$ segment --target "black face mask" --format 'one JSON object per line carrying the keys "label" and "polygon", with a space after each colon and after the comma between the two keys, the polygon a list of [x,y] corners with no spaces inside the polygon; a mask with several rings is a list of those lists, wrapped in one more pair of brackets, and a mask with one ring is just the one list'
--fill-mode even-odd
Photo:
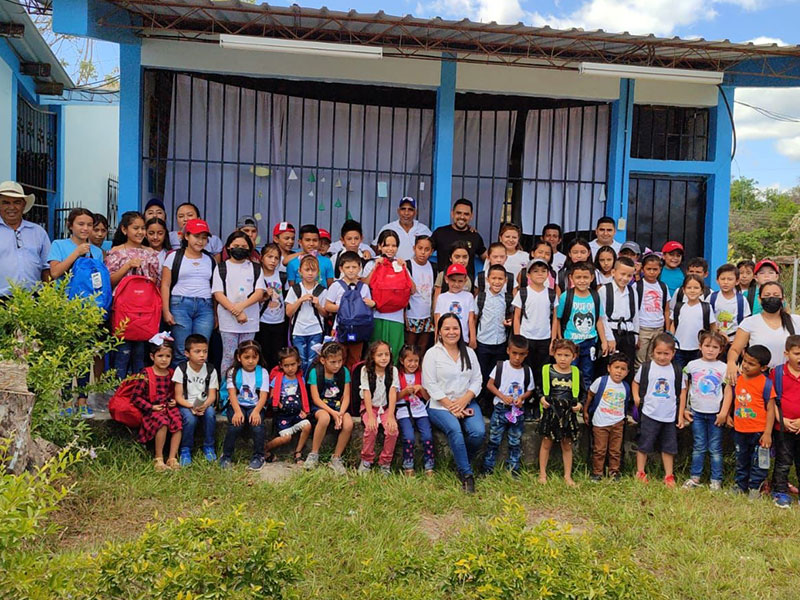
{"label": "black face mask", "polygon": [[761,302],[762,307],[765,312],[772,314],[779,312],[783,306],[783,302],[781,298],[775,297],[769,297],[767,298],[763,298]]}
{"label": "black face mask", "polygon": [[235,260],[243,260],[249,257],[250,253],[249,249],[239,247],[229,248],[229,253],[231,257]]}

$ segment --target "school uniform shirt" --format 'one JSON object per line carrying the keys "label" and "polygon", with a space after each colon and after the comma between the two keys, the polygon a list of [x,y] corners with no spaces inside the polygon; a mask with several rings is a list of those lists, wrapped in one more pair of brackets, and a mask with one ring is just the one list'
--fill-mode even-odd
{"label": "school uniform shirt", "polygon": [[[52,261],[62,262],[76,250],[77,246],[70,238],[53,241],[47,257],[47,269]],[[90,244],[90,254],[92,258],[102,261],[104,260],[103,254],[101,249],[95,246]],[[60,276],[59,279],[65,276],[69,270]],[[7,260],[4,256],[3,260]]]}
{"label": "school uniform shirt", "polygon": [[400,223],[399,219],[383,225],[373,243],[377,248],[378,242],[378,238],[383,231],[390,230],[394,231],[399,237],[399,244],[397,252],[397,257],[407,261],[412,259],[414,255],[413,249],[416,241],[416,237],[422,235],[431,236],[432,232],[428,227],[414,219],[411,229],[407,232]]}
{"label": "school uniform shirt", "polygon": [[[329,252],[332,258],[344,251],[344,245],[341,240],[337,240],[332,242],[329,248]],[[370,246],[362,242],[359,244],[358,251],[359,256],[363,258],[365,252],[369,253],[371,257],[374,257],[374,252]],[[333,261],[335,265],[335,261]]]}
{"label": "school uniform shirt", "polygon": [[599,288],[608,283],[613,283],[613,275],[609,273],[608,275],[603,274],[599,269],[595,269],[595,287]]}
{"label": "school uniform shirt", "polygon": [[[681,350],[695,350],[699,349],[698,333],[703,329],[703,311],[701,302],[692,306],[685,302],[681,309],[678,325],[675,331],[675,336]],[[709,326],[716,323],[715,315],[713,310],[709,310]],[[674,322],[675,311],[673,310],[672,317]]]}
{"label": "school uniform shirt", "polygon": [[[248,260],[238,264],[228,260],[226,282],[227,292],[226,297],[235,304],[246,301],[255,290],[267,290],[264,279],[260,268],[258,277],[254,279],[253,263]],[[248,320],[244,323],[240,323],[232,313],[219,304],[217,306],[217,314],[219,325],[219,331],[230,333],[246,333],[259,332],[260,308],[259,303],[254,303],[243,310]],[[213,274],[212,293],[224,291],[219,269],[215,269]],[[182,264],[181,273],[184,269]]]}
{"label": "school uniform shirt", "polygon": [[474,297],[468,291],[462,291],[457,293],[447,292],[440,294],[437,300],[434,314],[441,316],[447,313],[453,313],[457,315],[461,323],[462,331],[462,335],[465,342],[469,343],[470,338],[469,325],[469,317],[470,313],[475,313],[476,309]]}
{"label": "school uniform shirt", "polygon": [[425,354],[423,361],[422,384],[430,396],[428,408],[432,410],[446,410],[439,401],[445,398],[454,400],[464,395],[467,391],[471,391],[476,398],[481,393],[483,381],[477,356],[471,348],[466,348],[469,367],[462,370],[461,356],[457,356],[455,360],[450,356],[442,343],[438,342],[429,350]]}
{"label": "school uniform shirt", "polygon": [[[374,318],[398,323],[405,324],[404,309],[392,312],[381,312],[376,309],[374,313]],[[363,277],[366,278],[371,274],[375,267],[375,260],[368,262],[364,268],[363,273]]]}
{"label": "school uniform shirt", "polygon": [[[573,299],[572,310],[563,333],[564,338],[579,343],[597,337],[597,323],[603,316],[602,303],[600,307],[600,315],[595,314],[596,309],[594,301],[591,295],[587,293],[586,297],[579,297],[576,292]],[[561,294],[559,305],[557,311],[557,318],[562,318],[566,296],[566,291]]]}
{"label": "school uniform shirt", "polygon": [[530,260],[529,254],[522,250],[518,250],[513,254],[509,254],[504,265],[506,270],[515,280],[519,273],[523,271]]}
{"label": "school uniform shirt", "polygon": [[[552,310],[548,288],[538,291],[528,286],[527,293],[525,315],[521,315],[520,328],[520,335],[531,340],[539,340],[550,339],[552,334],[551,323]],[[522,309],[521,297],[518,290],[512,302],[512,306]],[[559,305],[559,298],[555,299],[556,309]]]}
{"label": "school uniform shirt", "polygon": [[[349,284],[343,279],[339,279],[332,284],[325,295],[325,301],[333,303],[338,307],[345,293],[345,289],[340,282],[343,283],[352,289],[356,289],[357,283]],[[360,293],[361,297],[366,300],[371,298],[371,293],[368,285],[362,283]],[[337,311],[333,327],[335,331],[338,320],[338,313]]]}
{"label": "school uniform shirt", "polygon": [[[309,336],[324,333],[314,307],[311,301],[302,304],[293,317],[296,318],[293,329],[290,333],[294,336]],[[285,300],[286,304],[291,304],[297,301],[298,297],[295,293],[294,289],[290,287]],[[307,289],[301,281],[300,286],[301,296],[307,293],[311,293],[313,289]],[[324,298],[319,297],[320,306],[324,306]]]}
{"label": "school uniform shirt", "polygon": [[416,288],[416,292],[411,296],[406,314],[407,319],[423,319],[431,317],[432,301],[432,296],[434,284],[434,271],[432,265],[428,263],[419,266],[412,258],[409,262],[409,271]]}
{"label": "school uniform shirt", "polygon": [[717,414],[721,407],[723,399],[723,385],[728,367],[723,361],[707,361],[701,358],[689,362],[683,369],[685,383],[684,387],[688,390],[688,406],[695,412],[707,414]]}
{"label": "school uniform shirt", "polygon": [[667,287],[670,297],[674,296],[679,288],[682,286],[686,275],[680,267],[675,269],[664,266],[659,276],[659,280],[664,283]]}
{"label": "school uniform shirt", "polygon": [[[398,397],[398,403],[407,402],[411,410],[411,416],[415,419],[426,417],[428,416],[425,401],[414,393],[401,399]],[[415,373],[404,373],[400,376],[402,382],[400,388],[401,390],[407,387],[415,385]],[[396,409],[396,419],[409,418],[409,410],[404,404]]]}
{"label": "school uniform shirt", "polygon": [[[602,396],[598,400],[597,407],[592,417],[591,425],[598,427],[607,427],[615,425],[625,418],[625,411],[626,393],[625,388],[622,382],[616,383],[608,376]],[[596,395],[600,387],[601,377],[598,377],[590,386],[589,391]]]}
{"label": "school uniform shirt", "polygon": [[[319,382],[317,378],[317,368],[312,368],[308,374],[306,380],[309,386],[314,385],[318,386],[318,392],[321,400],[332,408],[338,411],[341,407],[344,394],[344,389],[339,388],[336,381],[336,377],[329,379],[325,377],[323,382]],[[348,369],[343,366],[341,368],[344,373],[344,384],[351,383],[351,377]]]}
{"label": "school uniform shirt", "polygon": [[[734,337],[739,325],[737,318],[738,314],[738,305],[735,292],[732,298],[728,299],[720,292],[717,296],[713,310],[716,320],[719,332],[731,339]],[[745,298],[743,303],[742,319],[749,317],[751,313],[749,305]]]}
{"label": "school uniform shirt", "polygon": [[[211,286],[212,271],[215,271],[212,257],[202,253],[199,258],[191,258],[184,256],[180,266],[177,283],[173,277],[174,286],[171,292],[171,296],[177,296],[208,299],[212,297]],[[172,252],[166,258],[164,266],[172,271],[176,254]]]}
{"label": "school uniform shirt", "polygon": [[268,293],[265,297],[265,304],[262,304],[263,312],[261,311],[260,322],[273,325],[283,323],[286,319],[284,298],[283,291],[283,284],[280,277],[280,273],[277,269],[270,275],[263,275],[263,270],[262,272],[265,288]]}
{"label": "school uniform shirt", "polygon": [[[639,313],[639,326],[649,328],[658,328],[665,326],[664,317],[665,307],[663,303],[662,289],[658,283],[650,283],[643,279],[643,291]],[[666,298],[668,303],[672,293],[668,291]]]}
{"label": "school uniform shirt", "polygon": [[[795,419],[800,418],[800,377],[795,377],[789,370],[788,365],[785,364],[778,368],[783,369],[781,407],[784,419]],[[771,376],[774,382],[775,376],[774,370]],[[778,417],[776,414],[776,422]]]}
{"label": "school uniform shirt", "polygon": [[237,394],[237,400],[240,406],[249,408],[255,406],[258,402],[258,395],[263,392],[269,392],[269,374],[262,366],[255,367],[261,370],[261,387],[258,394],[256,393],[257,387],[256,371],[247,371],[240,369],[241,384],[237,390],[235,383],[235,378],[233,373],[228,375],[226,381],[226,386],[228,389],[236,389]]}
{"label": "school uniform shirt", "polygon": [[[502,393],[515,399],[517,399],[524,394],[534,390],[535,386],[535,378],[531,375],[527,388],[525,386],[525,373],[523,368],[516,368],[512,367],[509,360],[505,360],[503,364],[501,381],[495,380],[497,366],[495,365],[489,375],[489,379],[495,379],[494,384],[497,389]],[[493,400],[494,406],[505,404],[499,397],[495,396]]]}
{"label": "school uniform shirt", "polygon": [[[183,391],[184,397],[188,403],[195,405],[199,405],[207,400],[207,392],[205,388],[205,381],[208,376],[208,365],[204,364],[199,371],[195,371],[188,362],[186,365],[186,380]],[[208,390],[219,390],[219,381],[217,371],[215,368],[210,376]],[[183,374],[180,368],[176,368],[173,374],[172,382],[184,384]]]}
{"label": "school uniform shirt", "polygon": [[566,255],[557,250],[553,257],[551,265],[552,269],[556,272],[559,272],[563,267],[566,261]]}
{"label": "school uniform shirt", "polygon": [[[480,321],[477,324],[476,338],[479,343],[489,345],[493,345],[504,344],[507,340],[507,330],[504,324],[506,316],[505,286],[500,293],[494,294],[491,290],[487,288],[485,301]],[[477,303],[474,311],[478,310]]]}
{"label": "school uniform shirt", "polygon": [[[386,388],[385,374],[376,376],[375,390],[371,398],[371,405],[375,408],[384,408],[388,406],[389,401]],[[364,400],[364,393],[370,390],[368,373],[366,368],[361,369],[360,388],[360,397]],[[393,366],[391,367],[392,379],[392,385],[398,392],[400,391],[399,384],[399,376],[397,368]]]}
{"label": "school uniform shirt", "polygon": [[[328,285],[328,280],[334,280],[334,275],[333,264],[328,256],[318,255],[316,257],[319,268],[317,282],[326,288]],[[291,260],[287,266],[287,280],[290,284],[300,281],[299,269],[301,257],[296,257]]]}
{"label": "school uniform shirt", "polygon": [[[602,247],[596,239],[589,242],[589,247],[590,245],[592,260],[596,255],[598,250]],[[618,254],[621,247],[621,243],[616,240],[612,240],[611,246],[617,254]]]}
{"label": "school uniform shirt", "polygon": [[[734,396],[734,430],[742,433],[762,433],[766,430],[767,411],[765,405],[763,392],[766,379],[765,375],[761,374],[753,378],[747,378],[740,374],[737,380]],[[776,394],[773,386],[769,398],[775,398]]]}
{"label": "school uniform shirt", "polygon": [[[638,334],[640,322],[639,322],[638,299],[636,289],[632,286],[627,286],[622,290],[612,281],[613,297],[613,314],[608,314],[606,302],[607,298],[605,286],[597,291],[603,312],[606,316],[606,328],[607,338],[610,339],[614,331],[630,332]],[[634,306],[634,316],[630,315],[630,301],[629,296],[633,296]]]}
{"label": "school uniform shirt", "polygon": [[[671,364],[664,366],[652,362],[650,367],[648,385],[647,390],[640,390],[641,412],[656,421],[668,423],[676,421],[677,404],[675,374],[675,370]],[[634,378],[635,383],[639,383],[644,365],[641,365]]]}
{"label": "school uniform shirt", "polygon": [[[224,247],[223,241],[217,236],[213,234],[209,236],[205,249],[205,250],[213,255],[220,254]],[[173,231],[169,233],[170,246],[174,249],[179,249],[181,246],[181,237],[178,231]]]}
{"label": "school uniform shirt", "polygon": [[[772,328],[763,320],[763,314],[757,314],[744,319],[739,326],[740,329],[750,334],[749,345],[763,345],[770,351],[771,355],[769,366],[771,368],[781,365],[785,362],[784,352],[786,339],[789,335],[788,331],[781,327],[777,329]],[[790,314],[796,333],[800,334],[800,316]]]}

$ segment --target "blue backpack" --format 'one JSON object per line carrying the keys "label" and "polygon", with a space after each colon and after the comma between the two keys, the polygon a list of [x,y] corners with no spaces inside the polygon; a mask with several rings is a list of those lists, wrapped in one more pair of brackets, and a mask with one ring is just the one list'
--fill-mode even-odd
{"label": "blue backpack", "polygon": [[[221,382],[219,393],[219,410],[224,411],[227,407],[229,403],[229,392],[226,382]],[[262,369],[259,365],[255,371],[255,394],[257,401],[262,388]],[[242,369],[237,369],[234,376],[234,384],[237,390],[241,389],[242,383]]]}
{"label": "blue backpack", "polygon": [[345,290],[340,302],[337,317],[337,340],[344,343],[368,341],[370,339],[373,328],[373,311],[365,303],[361,295],[361,290],[364,284],[359,281],[353,289],[341,279],[337,281]]}
{"label": "blue backpack", "polygon": [[71,277],[67,286],[67,294],[70,299],[77,297],[89,297],[97,294],[94,299],[95,304],[106,312],[111,306],[113,297],[109,272],[102,260],[91,257],[83,256],[74,261],[71,271]]}
{"label": "blue backpack", "polygon": [[[600,378],[597,391],[587,409],[590,419],[589,426],[605,390],[609,379],[609,375],[605,375]],[[630,386],[627,381],[623,380],[622,384],[625,391],[626,397],[624,405],[626,414],[631,414],[638,421],[638,410],[633,402],[633,398]]]}

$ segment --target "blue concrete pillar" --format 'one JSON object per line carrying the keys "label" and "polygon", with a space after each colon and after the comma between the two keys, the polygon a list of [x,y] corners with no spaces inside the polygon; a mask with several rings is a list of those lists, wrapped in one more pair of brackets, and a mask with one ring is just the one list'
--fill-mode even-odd
{"label": "blue concrete pillar", "polygon": [[141,210],[142,184],[141,145],[142,131],[142,83],[141,46],[137,44],[120,44],[120,96],[119,119],[119,185],[118,210],[120,215],[128,210]]}
{"label": "blue concrete pillar", "polygon": [[626,237],[630,168],[629,164],[631,141],[635,83],[634,79],[620,79],[620,98],[612,103],[609,156],[606,206],[605,214],[613,218],[617,225],[617,232],[615,238],[619,241],[625,241]]}
{"label": "blue concrete pillar", "polygon": [[713,165],[713,174],[708,177],[706,195],[706,213],[704,229],[704,240],[705,256],[712,274],[717,267],[727,262],[730,194],[730,174],[732,143],[732,123],[729,107],[732,112],[734,101],[734,87],[720,87],[717,106],[710,111],[709,134],[709,160]]}
{"label": "blue concrete pillar", "polygon": [[456,83],[457,63],[446,54],[441,62],[440,84],[437,91],[433,171],[432,220],[433,228],[446,225],[450,222],[452,182]]}

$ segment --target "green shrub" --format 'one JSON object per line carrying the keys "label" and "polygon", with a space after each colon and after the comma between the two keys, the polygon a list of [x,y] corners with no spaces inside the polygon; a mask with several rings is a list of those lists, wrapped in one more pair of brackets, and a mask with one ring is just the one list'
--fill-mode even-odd
{"label": "green shrub", "polygon": [[452,585],[459,589],[464,598],[485,600],[498,599],[537,598],[567,599],[588,598],[652,598],[657,596],[653,577],[634,563],[629,556],[614,548],[611,542],[588,534],[577,534],[551,520],[528,527],[524,508],[513,498],[506,498],[503,514],[491,520],[487,528],[474,528],[466,534],[453,558],[450,579]]}
{"label": "green shrub", "polygon": [[282,537],[283,525],[270,519],[254,522],[248,520],[243,507],[236,507],[221,518],[211,518],[208,509],[204,514],[166,523],[150,523],[140,537],[133,541],[108,544],[93,560],[93,569],[98,574],[93,596],[99,598],[132,598],[197,600],[266,598],[277,599],[296,597],[291,586],[297,579],[300,569],[300,558],[287,555]]}

